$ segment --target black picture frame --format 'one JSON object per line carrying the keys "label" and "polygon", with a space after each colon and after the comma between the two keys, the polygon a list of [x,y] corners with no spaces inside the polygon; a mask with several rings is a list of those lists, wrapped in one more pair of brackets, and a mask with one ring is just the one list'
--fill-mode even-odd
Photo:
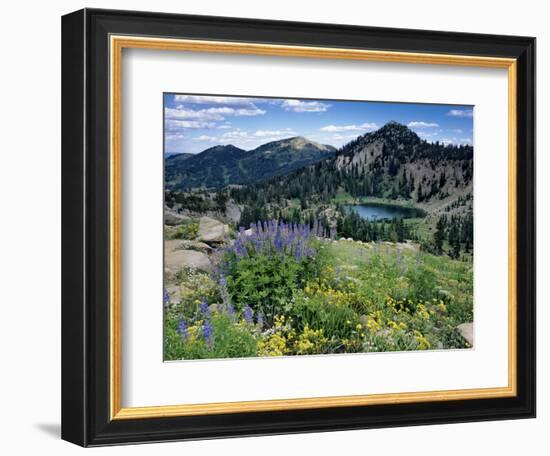
{"label": "black picture frame", "polygon": [[[535,157],[535,38],[489,35],[216,17],[89,9],[85,9],[64,16],[62,22],[62,438],[81,446],[91,446],[160,441],[325,431],[524,418],[535,416]],[[109,37],[113,34],[327,47],[517,58],[517,219],[523,221],[517,227],[517,395],[512,397],[277,411],[119,420],[110,420],[109,344]]]}

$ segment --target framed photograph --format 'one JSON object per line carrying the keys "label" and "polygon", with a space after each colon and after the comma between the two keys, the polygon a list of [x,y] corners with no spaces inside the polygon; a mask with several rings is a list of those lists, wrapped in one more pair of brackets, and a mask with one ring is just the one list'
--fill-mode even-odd
{"label": "framed photograph", "polygon": [[535,417],[535,38],[86,9],[62,17],[62,145],[63,211],[62,262],[62,438],[82,446]]}

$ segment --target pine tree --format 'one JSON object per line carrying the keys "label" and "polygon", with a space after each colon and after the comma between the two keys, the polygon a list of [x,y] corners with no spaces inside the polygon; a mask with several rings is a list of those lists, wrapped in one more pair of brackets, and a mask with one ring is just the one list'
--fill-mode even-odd
{"label": "pine tree", "polygon": [[437,254],[441,254],[443,251],[443,242],[445,238],[445,224],[446,226],[445,220],[443,216],[441,216],[438,221],[436,227],[436,231],[434,234],[434,239],[435,249]]}

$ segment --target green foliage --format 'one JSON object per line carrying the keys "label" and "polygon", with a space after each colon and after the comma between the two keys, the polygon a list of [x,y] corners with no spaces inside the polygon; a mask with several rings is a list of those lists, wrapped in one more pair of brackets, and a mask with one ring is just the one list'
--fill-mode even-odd
{"label": "green foliage", "polygon": [[294,291],[299,285],[301,276],[305,273],[303,266],[292,258],[286,257],[281,258],[276,256],[270,257],[263,255],[259,255],[244,259],[235,264],[228,277],[228,288],[233,301],[242,306],[247,305],[257,311],[261,310],[270,322],[276,314],[282,314]]}
{"label": "green foliage", "polygon": [[172,316],[165,319],[165,350],[164,355],[166,360],[249,357],[257,355],[257,332],[254,326],[241,322],[237,323],[228,315],[221,313],[215,313],[210,318],[212,329],[212,334],[210,342],[203,336],[202,331],[203,320],[199,320],[187,328],[187,336],[181,335],[178,331],[179,319]]}
{"label": "green foliage", "polygon": [[[456,329],[459,324],[473,321],[473,275],[471,262],[457,261],[448,257],[415,252],[391,243],[360,244],[352,241],[326,241],[318,255],[307,262],[300,262],[288,255],[279,256],[260,254],[240,259],[226,276],[228,296],[205,274],[190,270],[180,275],[183,292],[181,303],[166,313],[165,353],[166,359],[187,359],[337,353],[465,348],[469,346]],[[201,334],[201,326],[206,320],[211,324],[213,336],[209,343]],[[189,325],[185,337],[178,333],[178,322],[183,320]],[[199,307],[202,300],[214,303],[206,315]]]}
{"label": "green foliage", "polygon": [[196,239],[198,235],[199,225],[199,221],[191,221],[177,226],[173,232],[171,238],[172,239],[192,240]]}
{"label": "green foliage", "polygon": [[276,315],[288,314],[290,310],[294,293],[305,285],[307,281],[317,275],[325,260],[322,247],[319,242],[310,241],[312,247],[314,243],[319,253],[314,257],[302,257],[298,259],[292,254],[279,255],[274,252],[250,252],[246,258],[241,258],[238,262],[226,257],[232,254],[226,254],[225,270],[229,294],[237,310],[241,310],[247,305],[257,313],[261,312],[268,323],[272,323]]}
{"label": "green foliage", "polygon": [[220,300],[220,294],[219,289],[207,273],[199,272],[194,268],[189,266],[184,266],[176,273],[175,280],[180,289],[181,299],[179,304],[176,308],[171,310],[175,317],[181,317],[190,318],[195,316],[198,312],[201,300],[205,299],[209,302],[216,302]]}
{"label": "green foliage", "polygon": [[294,322],[294,326],[300,333],[306,326],[316,330],[323,330],[325,334],[329,336],[333,342],[335,347],[339,346],[342,339],[349,339],[354,337],[356,327],[360,322],[358,314],[348,305],[337,305],[329,299],[319,294],[307,295],[300,291],[296,293],[291,307],[289,313]]}

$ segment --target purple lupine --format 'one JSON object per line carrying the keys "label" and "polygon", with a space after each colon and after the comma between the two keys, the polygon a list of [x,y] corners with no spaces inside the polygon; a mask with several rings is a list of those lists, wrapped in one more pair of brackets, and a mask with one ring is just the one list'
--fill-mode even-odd
{"label": "purple lupine", "polygon": [[179,319],[178,324],[177,331],[181,338],[186,339],[187,339],[188,335],[188,326],[186,322],[183,319]]}
{"label": "purple lupine", "polygon": [[253,313],[252,309],[248,306],[245,306],[244,310],[243,311],[243,317],[246,323],[251,323],[253,320]]}
{"label": "purple lupine", "polygon": [[218,283],[220,288],[220,293],[222,300],[222,302],[228,315],[234,316],[235,310],[230,300],[230,298],[225,277],[222,275],[219,279]]}
{"label": "purple lupine", "polygon": [[295,258],[297,262],[301,261],[302,255],[302,250],[300,246],[297,246],[296,250],[295,251]]}
{"label": "purple lupine", "polygon": [[210,322],[209,321],[205,321],[202,326],[202,334],[204,339],[207,344],[207,345],[211,345],[213,341],[213,328]]}
{"label": "purple lupine", "polygon": [[274,239],[274,246],[277,253],[280,254],[283,250],[284,245],[283,244],[283,239],[279,236]]}
{"label": "purple lupine", "polygon": [[[250,225],[250,232],[245,234],[245,230],[241,227],[232,245],[225,244],[220,247],[211,255],[212,261],[212,274],[214,278],[219,277],[231,270],[231,262],[238,262],[242,259],[255,254],[261,254],[270,257],[274,255],[284,255],[293,256],[298,261],[307,258],[314,258],[318,253],[309,241],[326,236],[328,229],[317,220],[314,221],[313,226],[303,223],[287,223],[282,220],[273,219],[269,221],[257,221]],[[331,236],[337,236],[334,228],[331,232]]]}
{"label": "purple lupine", "polygon": [[235,314],[235,310],[234,306],[230,303],[228,303],[227,307],[226,305],[227,313],[230,317],[233,317]]}
{"label": "purple lupine", "polygon": [[170,295],[166,289],[164,289],[163,296],[163,302],[166,307],[170,302]]}
{"label": "purple lupine", "polygon": [[204,316],[208,316],[210,312],[208,302],[203,297],[200,302],[200,314]]}

